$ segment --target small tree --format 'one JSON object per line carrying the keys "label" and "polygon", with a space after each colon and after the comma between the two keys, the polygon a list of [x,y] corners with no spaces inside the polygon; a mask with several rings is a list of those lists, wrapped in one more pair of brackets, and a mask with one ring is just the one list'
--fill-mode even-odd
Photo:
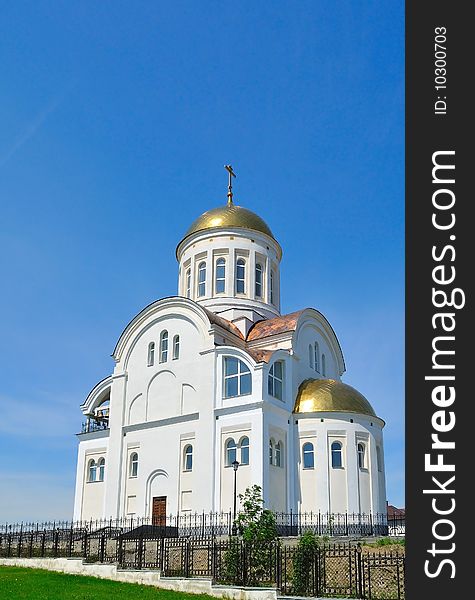
{"label": "small tree", "polygon": [[319,547],[319,539],[312,531],[308,531],[300,537],[292,562],[293,570],[292,579],[293,595],[304,596],[311,592],[314,570],[314,565]]}
{"label": "small tree", "polygon": [[263,507],[262,488],[256,484],[245,490],[244,494],[239,495],[242,509],[237,518],[235,523],[240,538],[231,538],[229,549],[224,558],[227,576],[236,583],[248,585],[257,585],[261,583],[269,582],[272,578],[272,567],[279,542],[273,513]]}

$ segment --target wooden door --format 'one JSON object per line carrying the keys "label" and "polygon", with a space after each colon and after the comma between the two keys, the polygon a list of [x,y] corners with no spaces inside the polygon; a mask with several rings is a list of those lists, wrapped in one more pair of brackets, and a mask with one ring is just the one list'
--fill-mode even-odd
{"label": "wooden door", "polygon": [[153,497],[152,508],[152,524],[157,525],[166,526],[166,496],[162,496],[160,497]]}

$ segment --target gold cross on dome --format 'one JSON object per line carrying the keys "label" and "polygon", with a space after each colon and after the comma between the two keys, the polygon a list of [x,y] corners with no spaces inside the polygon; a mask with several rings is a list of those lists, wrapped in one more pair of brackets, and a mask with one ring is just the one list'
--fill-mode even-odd
{"label": "gold cross on dome", "polygon": [[228,202],[227,200],[228,205],[232,205],[233,204],[232,181],[232,177],[236,177],[236,174],[235,174],[231,165],[225,165],[224,167],[228,172],[229,176],[228,185],[228,192],[227,196],[228,198]]}

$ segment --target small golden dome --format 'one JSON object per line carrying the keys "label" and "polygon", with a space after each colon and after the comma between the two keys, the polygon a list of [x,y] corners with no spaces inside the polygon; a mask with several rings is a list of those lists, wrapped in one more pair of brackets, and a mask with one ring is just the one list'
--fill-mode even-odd
{"label": "small golden dome", "polygon": [[367,399],[353,387],[333,379],[306,379],[299,387],[294,409],[294,413],[333,412],[348,412],[362,414],[375,417],[377,416]]}
{"label": "small golden dome", "polygon": [[194,221],[186,233],[184,237],[185,238],[194,233],[199,231],[216,228],[224,228],[228,227],[235,228],[244,228],[257,231],[265,234],[274,239],[272,232],[263,219],[253,212],[240,206],[237,206],[231,202],[226,205],[212,209],[204,213]]}

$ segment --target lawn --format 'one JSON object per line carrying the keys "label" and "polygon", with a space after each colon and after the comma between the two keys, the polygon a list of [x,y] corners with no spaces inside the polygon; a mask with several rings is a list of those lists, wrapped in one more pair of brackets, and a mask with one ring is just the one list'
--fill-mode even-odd
{"label": "lawn", "polygon": [[113,598],[117,600],[196,600],[216,600],[206,595],[200,596],[160,589],[149,586],[119,582],[78,575],[73,575],[28,568],[0,566],[0,600],[109,600]]}

